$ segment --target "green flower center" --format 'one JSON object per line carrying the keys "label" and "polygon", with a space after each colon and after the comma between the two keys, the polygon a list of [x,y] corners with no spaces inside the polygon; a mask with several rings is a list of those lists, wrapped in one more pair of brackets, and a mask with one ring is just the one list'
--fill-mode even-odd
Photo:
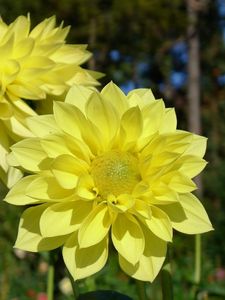
{"label": "green flower center", "polygon": [[120,152],[115,150],[107,153],[94,159],[92,163],[91,175],[92,175],[95,184],[101,196],[106,197],[110,194],[117,196],[121,194],[127,194],[131,193],[136,184],[140,181],[141,178],[138,166],[138,159],[131,154],[124,152]]}

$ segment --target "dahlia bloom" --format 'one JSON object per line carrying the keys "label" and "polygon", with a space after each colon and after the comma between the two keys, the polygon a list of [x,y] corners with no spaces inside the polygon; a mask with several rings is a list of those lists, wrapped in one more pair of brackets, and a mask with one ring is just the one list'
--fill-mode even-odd
{"label": "dahlia bloom", "polygon": [[[49,95],[59,96],[65,92],[73,83],[91,86],[98,85],[98,81],[93,77],[99,77],[98,73],[88,71],[80,67],[81,64],[90,58],[91,54],[86,49],[86,45],[75,45],[65,44],[65,39],[69,31],[69,27],[64,28],[62,23],[58,28],[56,25],[55,16],[45,20],[39,24],[32,30],[30,30],[30,17],[20,16],[12,23],[9,26],[0,19],[0,55],[1,59],[0,68],[0,168],[0,176],[8,185],[6,174],[9,170],[5,157],[5,153],[7,153],[12,142],[10,139],[18,140],[18,138],[31,136],[31,132],[28,129],[24,121],[26,117],[37,114],[27,105],[24,100],[40,100],[44,99]],[[11,168],[10,180],[12,181],[12,176],[20,173]]]}
{"label": "dahlia bloom", "polygon": [[75,86],[71,88],[64,102],[55,102],[53,115],[28,117],[28,127],[35,136],[19,142],[11,147],[12,151],[8,158],[11,165],[19,166],[31,174],[20,180],[11,190],[6,197],[7,202],[16,205],[33,205],[24,211],[21,218],[15,247],[29,251],[50,250],[61,246],[65,263],[75,280],[86,277],[102,269],[108,257],[108,244],[110,238],[118,253],[120,266],[128,274],[134,278],[145,281],[153,281],[163,264],[167,249],[167,243],[172,241],[173,229],[189,234],[203,233],[213,229],[201,202],[191,193],[197,187],[191,179],[205,167],[206,163],[202,157],[205,153],[206,138],[176,129],[176,117],[174,109],[165,107],[163,100],[156,100],[149,89],[135,89],[126,96],[122,92],[115,84],[109,83],[100,93],[84,87]]}

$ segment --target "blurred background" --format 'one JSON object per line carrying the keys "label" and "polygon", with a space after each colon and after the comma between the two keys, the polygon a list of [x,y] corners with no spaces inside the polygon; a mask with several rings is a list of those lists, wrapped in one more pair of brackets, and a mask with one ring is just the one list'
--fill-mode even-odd
{"label": "blurred background", "polygon": [[[216,231],[202,235],[203,244],[202,271],[200,283],[196,285],[194,274],[194,237],[175,233],[174,242],[170,249],[172,260],[172,264],[175,300],[210,299],[225,299],[225,128],[225,0],[62,0],[0,0],[0,14],[4,21],[9,24],[19,15],[31,15],[32,27],[46,18],[56,14],[58,25],[62,21],[71,27],[67,43],[88,44],[88,49],[94,54],[85,67],[107,74],[101,80],[102,86],[112,80],[127,93],[131,89],[140,87],[151,88],[156,98],[164,98],[167,107],[176,107],[179,128],[192,131],[208,137],[208,147],[206,159],[209,163],[198,182],[200,187],[199,194]],[[0,202],[0,300],[13,300],[46,299],[46,281],[48,266],[48,253],[37,254],[27,253],[13,249],[19,217],[22,209]],[[100,289],[112,289],[128,295],[134,299],[139,299],[136,283],[119,269],[116,256],[112,255],[106,267],[99,273],[78,283],[80,290],[84,292]],[[72,300],[70,285],[60,258],[57,263],[56,300]],[[146,286],[148,297],[152,300],[161,300],[160,275],[155,282]],[[1,199],[7,191],[1,186]]]}

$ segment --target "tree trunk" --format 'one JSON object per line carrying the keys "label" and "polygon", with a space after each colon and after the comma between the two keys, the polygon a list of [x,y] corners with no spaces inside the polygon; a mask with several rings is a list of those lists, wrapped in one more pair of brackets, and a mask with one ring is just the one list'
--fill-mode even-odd
{"label": "tree trunk", "polygon": [[[91,50],[93,50],[95,48],[96,40],[96,33],[97,21],[95,17],[92,17],[90,21],[89,30],[89,35],[88,44]],[[89,58],[87,65],[88,63],[88,69],[93,70],[95,70],[96,64],[94,53],[90,59]]]}
{"label": "tree trunk", "polygon": [[[202,130],[201,125],[201,116],[200,93],[200,72],[199,51],[199,47],[198,22],[198,17],[197,12],[194,8],[193,4],[194,0],[187,0],[188,25],[187,31],[188,51],[188,84],[187,88],[188,110],[188,129],[192,132],[200,135]],[[198,190],[198,194],[202,195],[202,185],[200,175],[197,179]]]}
{"label": "tree trunk", "polygon": [[[188,107],[188,127],[189,131],[197,134],[201,134],[201,116],[200,93],[200,73],[199,50],[198,20],[198,15],[194,5],[198,1],[194,0],[187,0],[188,27],[187,30],[188,52],[188,85],[187,89]],[[195,285],[193,291],[195,295],[197,292],[197,288],[201,280],[201,237],[200,235],[195,235],[195,264],[194,279]],[[201,199],[203,193],[202,180],[201,176],[198,176],[195,180],[198,187],[197,194]]]}

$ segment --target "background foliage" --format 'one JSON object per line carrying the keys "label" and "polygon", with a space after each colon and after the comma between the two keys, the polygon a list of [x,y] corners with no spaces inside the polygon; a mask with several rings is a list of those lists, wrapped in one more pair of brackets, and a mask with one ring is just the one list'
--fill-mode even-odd
{"label": "background foliage", "polygon": [[[123,88],[125,92],[135,87],[151,87],[156,97],[163,97],[167,106],[175,106],[179,122],[179,128],[187,130],[187,99],[186,95],[188,50],[186,33],[188,24],[185,0],[179,0],[68,0],[39,0],[35,1],[23,0],[0,0],[0,10],[3,20],[8,23],[13,21],[18,15],[30,13],[33,26],[34,25],[55,13],[59,24],[63,19],[66,25],[71,25],[68,42],[75,43],[84,43],[89,45],[89,50],[95,54],[86,67],[103,72],[107,75],[100,81],[103,85],[112,79]],[[174,243],[170,250],[173,261],[173,268],[175,296],[175,300],[208,299],[225,299],[225,186],[225,138],[225,57],[225,0],[191,0],[198,11],[198,25],[200,41],[201,89],[201,106],[203,134],[208,137],[208,151],[206,157],[209,163],[204,173],[204,195],[203,200],[215,229],[213,233],[206,234],[203,238],[203,261],[202,280],[198,290],[193,283],[194,249],[194,237],[176,234]],[[48,259],[47,254],[15,253],[12,247],[15,240],[16,230],[21,209],[0,202],[0,300],[12,300],[45,299],[47,263]],[[128,295],[134,299],[138,299],[138,291],[136,283],[119,270],[116,256],[112,256],[105,269],[98,274],[78,283],[81,291],[85,292],[97,289],[113,289]],[[68,292],[65,278],[66,274],[60,259],[57,263],[57,280],[61,285],[56,286],[56,299],[72,299]],[[149,298],[153,300],[162,299],[159,287],[160,277],[153,284],[146,287]],[[2,199],[6,191],[2,185],[0,191]]]}

